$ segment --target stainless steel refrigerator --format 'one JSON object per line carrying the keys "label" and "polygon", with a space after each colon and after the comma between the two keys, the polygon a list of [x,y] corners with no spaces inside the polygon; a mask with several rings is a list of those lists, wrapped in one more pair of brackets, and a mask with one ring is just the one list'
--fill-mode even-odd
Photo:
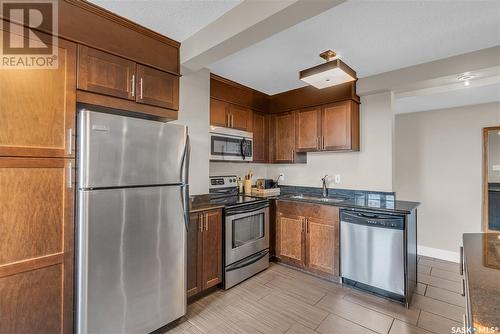
{"label": "stainless steel refrigerator", "polygon": [[189,145],[186,126],[177,125],[80,109],[78,116],[78,162],[77,283],[77,333],[148,333],[184,315],[186,311],[186,233],[188,221],[188,177]]}

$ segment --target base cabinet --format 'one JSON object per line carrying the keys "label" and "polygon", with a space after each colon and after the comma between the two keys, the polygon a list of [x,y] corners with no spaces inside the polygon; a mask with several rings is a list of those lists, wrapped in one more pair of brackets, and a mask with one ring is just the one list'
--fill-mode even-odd
{"label": "base cabinet", "polygon": [[191,214],[187,238],[187,298],[191,297],[222,282],[222,213],[220,209],[214,210],[204,211]]}
{"label": "base cabinet", "polygon": [[277,206],[276,233],[276,256],[279,261],[305,270],[327,278],[339,277],[339,209],[333,206],[294,202],[278,201]]}

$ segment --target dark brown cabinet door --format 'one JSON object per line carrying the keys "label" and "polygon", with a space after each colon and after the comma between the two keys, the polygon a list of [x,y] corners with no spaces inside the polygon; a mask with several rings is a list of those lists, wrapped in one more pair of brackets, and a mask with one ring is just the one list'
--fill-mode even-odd
{"label": "dark brown cabinet door", "polygon": [[326,214],[319,217],[306,217],[307,226],[306,231],[306,240],[307,268],[311,271],[320,274],[339,276],[339,231],[338,208],[332,207],[325,207]]}
{"label": "dark brown cabinet door", "polygon": [[[58,69],[0,69],[0,156],[59,157],[74,157],[74,148],[76,96],[76,44],[60,39],[58,43]],[[17,35],[11,35],[15,39],[23,39]]]}
{"label": "dark brown cabinet door", "polygon": [[137,102],[174,110],[178,110],[179,106],[179,78],[178,76],[143,65],[137,64],[136,97]]}
{"label": "dark brown cabinet door", "polygon": [[322,117],[321,121],[322,125],[322,139],[321,146],[322,150],[359,150],[359,109],[358,104],[352,101],[345,101],[338,103],[327,105],[322,108]]}
{"label": "dark brown cabinet door", "polygon": [[287,163],[285,162],[293,163],[295,154],[294,149],[294,118],[292,113],[287,113],[283,114],[277,115],[274,118],[274,161],[280,163]]}
{"label": "dark brown cabinet door", "polygon": [[75,191],[73,177],[74,160],[58,158],[0,158],[0,211],[2,215],[0,222],[0,333],[73,333],[73,271],[74,199]]}
{"label": "dark brown cabinet door", "polygon": [[210,125],[215,126],[225,127],[229,126],[228,116],[229,108],[229,104],[225,102],[211,98],[210,101]]}
{"label": "dark brown cabinet door", "polygon": [[303,238],[305,226],[305,221],[304,217],[299,216],[283,212],[279,212],[277,219],[276,234],[276,255],[281,261],[296,266],[301,267],[305,266],[304,242]]}
{"label": "dark brown cabinet door", "polygon": [[131,100],[135,100],[136,63],[132,61],[101,51],[81,45],[78,45],[78,89],[84,90]]}
{"label": "dark brown cabinet door", "polygon": [[266,120],[266,116],[262,114],[254,112],[253,115],[253,162],[267,162],[268,158],[268,137]]}
{"label": "dark brown cabinet door", "polygon": [[231,104],[229,105],[230,121],[230,127],[236,129],[246,131],[252,131],[252,112],[250,109]]}
{"label": "dark brown cabinet door", "polygon": [[300,110],[295,113],[295,150],[298,152],[306,152],[315,151],[319,150],[320,132],[320,128],[321,108],[313,108],[309,109]]}
{"label": "dark brown cabinet door", "polygon": [[222,282],[222,215],[220,210],[213,210],[205,213],[203,220],[204,226],[202,234],[203,254],[202,269],[203,287],[204,289],[212,287]]}
{"label": "dark brown cabinet door", "polygon": [[219,209],[193,213],[191,214],[187,239],[187,298],[191,297],[201,292],[222,282],[222,211]]}
{"label": "dark brown cabinet door", "polygon": [[189,227],[187,235],[187,297],[190,297],[202,291],[202,279],[201,275],[202,271],[202,227],[203,229],[202,220],[202,213],[192,213],[190,217]]}

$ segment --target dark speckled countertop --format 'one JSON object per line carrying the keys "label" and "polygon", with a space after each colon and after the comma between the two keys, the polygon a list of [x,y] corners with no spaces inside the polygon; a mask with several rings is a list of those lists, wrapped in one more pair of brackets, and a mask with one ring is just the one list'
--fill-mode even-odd
{"label": "dark speckled countertop", "polygon": [[[476,333],[495,333],[500,330],[500,233],[469,233],[463,235],[465,274],[468,296],[467,295],[469,314],[472,318],[469,322],[476,328]],[[478,328],[490,328],[497,327],[496,331],[482,331]]]}
{"label": "dark speckled countertop", "polygon": [[213,209],[224,208],[224,205],[211,203],[210,198],[211,197],[207,194],[205,195],[197,195],[190,197],[189,207],[190,209],[190,213],[194,213]]}
{"label": "dark speckled countertop", "polygon": [[[319,200],[322,195],[322,189],[313,187],[286,186],[280,186],[281,191],[281,195],[277,196],[268,196],[269,199],[276,199],[290,201],[313,203],[342,207],[380,211],[394,213],[409,214],[421,204],[417,202],[413,202],[396,200],[396,195],[392,192],[383,192],[352,190],[330,188],[328,193],[329,197],[342,198],[343,200],[339,202],[326,202]],[[192,197],[190,203],[190,211],[195,212],[224,207],[220,204],[214,204],[210,202],[210,195],[198,195]],[[313,198],[293,198],[291,196],[301,194],[305,196],[312,196]]]}

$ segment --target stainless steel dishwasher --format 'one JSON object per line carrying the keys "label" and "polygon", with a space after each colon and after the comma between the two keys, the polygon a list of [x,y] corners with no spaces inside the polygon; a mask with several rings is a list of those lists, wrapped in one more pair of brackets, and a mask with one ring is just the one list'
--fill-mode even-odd
{"label": "stainless steel dishwasher", "polygon": [[405,256],[406,252],[404,227],[405,223],[404,216],[388,214],[384,214],[348,209],[343,209],[341,213],[341,238],[340,242],[341,254],[341,274],[343,283],[350,285],[400,301],[405,303]]}

